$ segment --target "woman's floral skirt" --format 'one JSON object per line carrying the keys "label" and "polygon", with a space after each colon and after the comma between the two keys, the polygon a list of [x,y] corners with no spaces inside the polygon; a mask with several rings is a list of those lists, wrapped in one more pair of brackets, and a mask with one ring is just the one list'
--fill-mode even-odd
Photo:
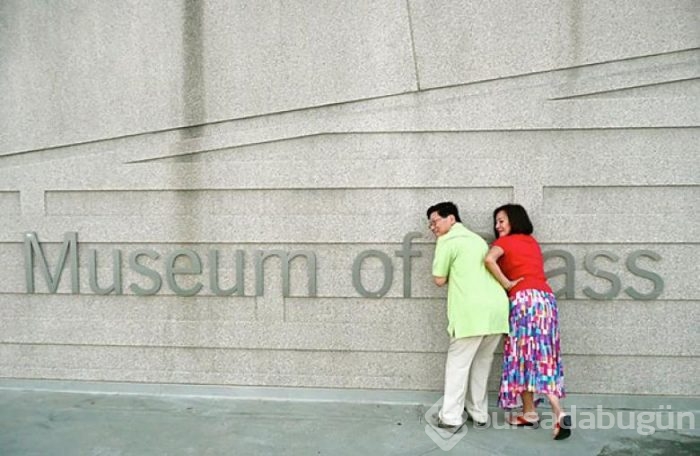
{"label": "woman's floral skirt", "polygon": [[551,293],[533,289],[518,291],[510,302],[510,334],[505,338],[502,375],[499,396],[499,406],[506,409],[515,408],[521,405],[519,398],[522,393],[527,391],[537,394],[553,394],[558,397],[565,397],[563,365],[561,360],[558,310],[555,296]]}

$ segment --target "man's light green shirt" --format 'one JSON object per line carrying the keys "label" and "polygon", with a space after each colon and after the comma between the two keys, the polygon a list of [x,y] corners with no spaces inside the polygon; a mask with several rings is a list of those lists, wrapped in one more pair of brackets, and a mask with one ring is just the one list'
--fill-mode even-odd
{"label": "man's light green shirt", "polygon": [[509,333],[509,302],[505,291],[492,275],[485,267],[484,259],[488,250],[488,245],[480,236],[469,230],[460,223],[455,223],[447,233],[437,239],[432,269],[433,277],[448,277],[447,301],[448,331],[451,337],[459,338],[493,334]]}

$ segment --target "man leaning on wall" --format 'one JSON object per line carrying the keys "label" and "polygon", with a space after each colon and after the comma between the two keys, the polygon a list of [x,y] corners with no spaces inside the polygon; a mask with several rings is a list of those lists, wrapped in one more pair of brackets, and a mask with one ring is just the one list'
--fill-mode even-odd
{"label": "man leaning on wall", "polygon": [[461,222],[457,206],[451,202],[443,202],[430,207],[427,211],[430,228],[437,239],[432,268],[432,274],[436,285],[441,287],[447,284],[447,303],[448,331],[450,339],[445,368],[445,380],[443,405],[438,415],[438,427],[455,433],[464,425],[463,412],[465,408],[476,427],[488,426],[488,408],[487,383],[494,354],[503,333],[508,333],[508,299],[503,289],[485,267],[484,258],[488,250],[488,245],[480,236],[466,228]]}

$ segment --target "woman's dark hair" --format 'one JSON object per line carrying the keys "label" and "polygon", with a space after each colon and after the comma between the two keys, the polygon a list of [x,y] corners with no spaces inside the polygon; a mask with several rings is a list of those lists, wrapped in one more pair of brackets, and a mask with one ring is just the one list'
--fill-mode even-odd
{"label": "woman's dark hair", "polygon": [[426,213],[427,218],[430,219],[430,215],[434,212],[437,212],[440,217],[445,218],[452,214],[455,218],[456,222],[462,223],[461,222],[457,206],[451,202],[442,202],[429,207]]}
{"label": "woman's dark hair", "polygon": [[497,214],[502,211],[505,212],[508,218],[511,230],[509,234],[523,234],[530,235],[533,231],[533,226],[525,209],[521,205],[515,204],[506,204],[494,210],[493,215],[493,224],[495,237],[498,239],[499,235],[495,228]]}

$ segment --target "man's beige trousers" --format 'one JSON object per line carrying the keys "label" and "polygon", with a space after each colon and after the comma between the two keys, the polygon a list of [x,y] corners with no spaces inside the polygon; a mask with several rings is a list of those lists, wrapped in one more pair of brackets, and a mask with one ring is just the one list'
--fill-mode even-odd
{"label": "man's beige trousers", "polygon": [[439,414],[441,421],[448,425],[461,425],[463,421],[462,415],[466,404],[467,411],[474,421],[484,422],[488,421],[488,407],[487,384],[494,353],[501,339],[501,334],[461,338],[451,338],[448,350],[445,371],[445,382],[443,406]]}

